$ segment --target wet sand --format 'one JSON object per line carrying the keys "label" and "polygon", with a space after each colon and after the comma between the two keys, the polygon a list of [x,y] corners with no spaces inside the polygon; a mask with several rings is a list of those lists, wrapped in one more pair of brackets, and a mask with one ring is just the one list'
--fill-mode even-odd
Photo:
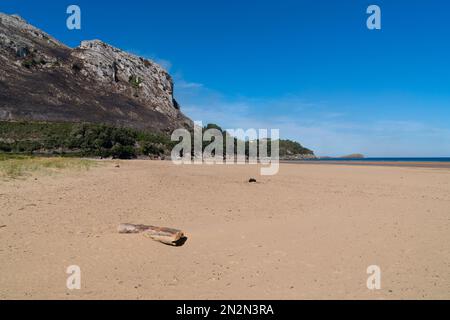
{"label": "wet sand", "polygon": [[[257,166],[176,166],[166,161],[122,161],[117,169],[116,162],[104,161],[103,165],[84,172],[67,171],[51,176],[36,175],[25,180],[0,181],[0,299],[325,299],[450,299],[450,170],[443,168],[402,167],[358,165],[282,164],[278,175],[261,177]],[[125,235],[116,233],[117,224],[126,222],[148,224],[178,228],[186,232],[189,240],[181,247],[169,247],[136,234]],[[66,268],[77,264],[81,269],[81,290],[68,290]],[[369,265],[378,265],[381,269],[381,290],[369,290],[366,285]],[[258,183],[248,184],[249,177],[257,178]]]}

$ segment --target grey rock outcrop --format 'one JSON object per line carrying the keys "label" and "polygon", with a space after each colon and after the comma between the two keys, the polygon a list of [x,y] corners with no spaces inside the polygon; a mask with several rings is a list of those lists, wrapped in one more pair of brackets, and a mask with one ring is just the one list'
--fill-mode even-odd
{"label": "grey rock outcrop", "polygon": [[170,75],[159,65],[149,60],[122,51],[98,40],[83,41],[79,47],[72,49],[18,17],[0,13],[0,120],[26,120],[104,123],[113,125],[168,132],[181,127],[192,128],[192,121],[184,116],[173,96],[173,81]]}

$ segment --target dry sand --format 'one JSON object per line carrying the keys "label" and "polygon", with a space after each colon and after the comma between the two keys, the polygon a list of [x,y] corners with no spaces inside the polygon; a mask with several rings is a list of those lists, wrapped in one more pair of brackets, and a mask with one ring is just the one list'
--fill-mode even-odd
{"label": "dry sand", "polygon": [[[130,161],[120,163],[120,169],[111,161],[85,172],[66,171],[57,175],[0,182],[0,238],[0,299],[61,299],[310,299],[314,298],[359,299],[450,299],[450,169],[312,164],[282,164],[279,175],[261,178],[257,166],[175,166],[168,162]],[[116,232],[117,225],[123,222],[151,224],[184,229],[189,238],[183,247],[170,247],[137,235],[123,235]],[[366,270],[369,265],[379,265],[382,271],[381,290],[368,291]],[[80,265],[82,289],[71,291],[66,288],[66,267]],[[247,182],[250,176],[259,179],[255,185]]]}

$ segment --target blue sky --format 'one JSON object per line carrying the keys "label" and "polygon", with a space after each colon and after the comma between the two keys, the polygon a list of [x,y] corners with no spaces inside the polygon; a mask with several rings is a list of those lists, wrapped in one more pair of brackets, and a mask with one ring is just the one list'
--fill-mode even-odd
{"label": "blue sky", "polygon": [[[0,12],[17,14],[70,46],[77,46],[81,40],[100,39],[125,50],[156,60],[169,70],[176,82],[176,96],[184,112],[194,120],[217,123],[226,128],[279,128],[282,137],[297,140],[320,155],[341,155],[357,152],[370,156],[450,156],[450,23],[450,2],[439,0],[397,0],[393,1],[337,0],[281,1],[241,0],[103,1],[3,0],[0,4]],[[70,32],[66,27],[66,7],[71,4],[80,5],[82,12],[82,30]],[[380,5],[382,12],[382,31],[369,31],[366,26],[366,8],[372,4]]]}

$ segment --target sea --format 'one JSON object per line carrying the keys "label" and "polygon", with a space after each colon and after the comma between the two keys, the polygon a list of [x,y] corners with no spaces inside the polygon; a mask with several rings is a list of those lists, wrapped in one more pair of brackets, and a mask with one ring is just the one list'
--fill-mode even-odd
{"label": "sea", "polygon": [[373,158],[328,158],[309,160],[308,161],[348,161],[369,162],[434,162],[438,163],[445,162],[450,162],[450,157],[375,157]]}

